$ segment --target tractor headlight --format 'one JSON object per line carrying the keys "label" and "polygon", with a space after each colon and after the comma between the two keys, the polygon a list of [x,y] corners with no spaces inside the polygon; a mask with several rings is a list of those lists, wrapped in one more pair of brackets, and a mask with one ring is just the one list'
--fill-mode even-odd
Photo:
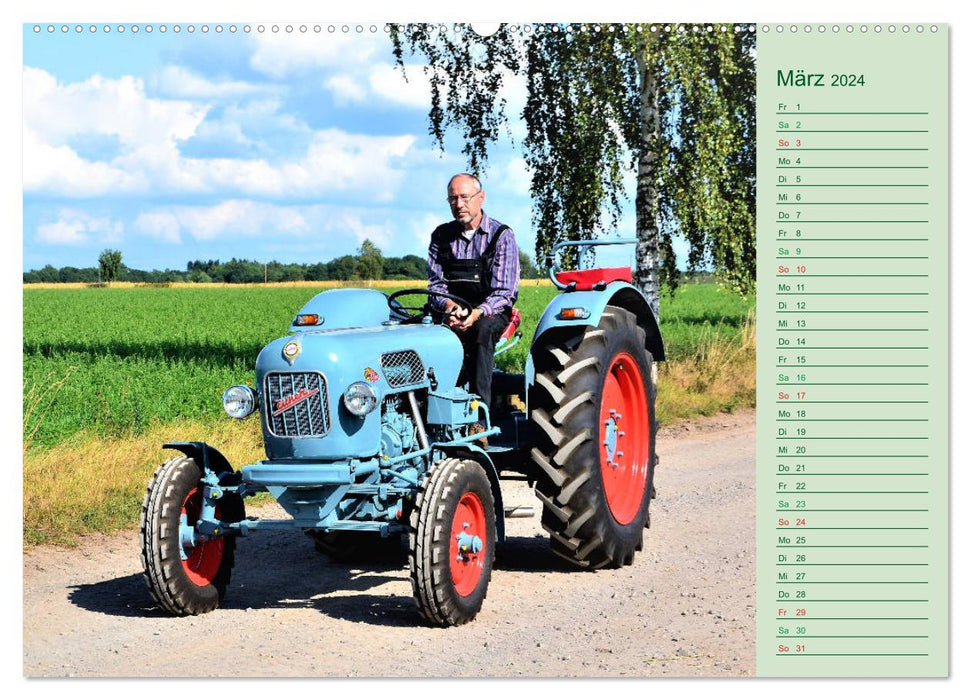
{"label": "tractor headlight", "polygon": [[226,413],[231,417],[237,419],[242,419],[254,412],[257,402],[256,392],[250,387],[242,385],[235,385],[224,391],[223,398],[223,406]]}
{"label": "tractor headlight", "polygon": [[356,416],[362,417],[374,410],[377,405],[377,396],[375,391],[372,386],[364,382],[355,382],[348,387],[343,396],[344,405],[349,412]]}

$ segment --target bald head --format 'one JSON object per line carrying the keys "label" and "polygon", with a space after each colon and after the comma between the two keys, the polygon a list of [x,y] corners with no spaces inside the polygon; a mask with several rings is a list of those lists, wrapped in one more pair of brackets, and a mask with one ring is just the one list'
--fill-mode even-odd
{"label": "bald head", "polygon": [[479,225],[482,215],[481,211],[485,196],[478,178],[468,173],[460,173],[452,177],[449,181],[447,189],[447,198],[454,219],[461,224],[465,230],[473,230]]}
{"label": "bald head", "polygon": [[460,173],[452,176],[448,183],[448,189],[450,190],[453,184],[457,181],[470,181],[476,191],[482,189],[481,183],[477,177],[469,173]]}

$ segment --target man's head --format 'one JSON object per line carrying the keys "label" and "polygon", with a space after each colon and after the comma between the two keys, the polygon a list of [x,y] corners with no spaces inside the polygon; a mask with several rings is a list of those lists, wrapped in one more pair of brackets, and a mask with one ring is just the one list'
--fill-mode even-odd
{"label": "man's head", "polygon": [[454,219],[463,225],[466,230],[470,230],[476,227],[481,219],[481,211],[485,196],[478,178],[468,173],[462,173],[454,176],[450,179],[447,189],[447,198]]}

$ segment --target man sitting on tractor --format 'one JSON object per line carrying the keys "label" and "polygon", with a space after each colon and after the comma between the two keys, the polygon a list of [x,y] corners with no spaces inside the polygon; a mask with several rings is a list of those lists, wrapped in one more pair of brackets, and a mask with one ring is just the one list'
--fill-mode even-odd
{"label": "man sitting on tractor", "polygon": [[[485,196],[479,179],[467,172],[452,176],[447,187],[447,199],[454,219],[436,228],[432,234],[428,252],[429,274],[428,290],[451,294],[467,300],[473,308],[469,309],[449,299],[433,298],[432,303],[442,313],[448,326],[458,334],[464,349],[463,378],[469,382],[470,390],[481,397],[482,401],[491,408],[495,347],[510,318],[518,293],[520,273],[518,249],[512,229],[487,215],[482,209]],[[481,432],[485,427],[480,423],[472,427],[471,433]]]}

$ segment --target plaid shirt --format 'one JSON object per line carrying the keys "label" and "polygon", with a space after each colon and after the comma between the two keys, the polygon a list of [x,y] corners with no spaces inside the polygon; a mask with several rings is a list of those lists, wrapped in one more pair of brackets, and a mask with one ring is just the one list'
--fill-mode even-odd
{"label": "plaid shirt", "polygon": [[[429,276],[428,290],[448,293],[448,288],[443,276],[442,264],[439,259],[439,250],[448,245],[455,259],[478,259],[484,254],[494,233],[503,224],[489,217],[483,210],[480,225],[468,238],[462,235],[461,225],[454,221],[439,226],[432,234],[428,254]],[[492,269],[491,294],[478,307],[485,316],[496,315],[505,310],[511,310],[517,299],[520,274],[519,254],[513,231],[507,228],[497,241]],[[438,310],[444,309],[444,299],[432,298],[432,306]]]}

